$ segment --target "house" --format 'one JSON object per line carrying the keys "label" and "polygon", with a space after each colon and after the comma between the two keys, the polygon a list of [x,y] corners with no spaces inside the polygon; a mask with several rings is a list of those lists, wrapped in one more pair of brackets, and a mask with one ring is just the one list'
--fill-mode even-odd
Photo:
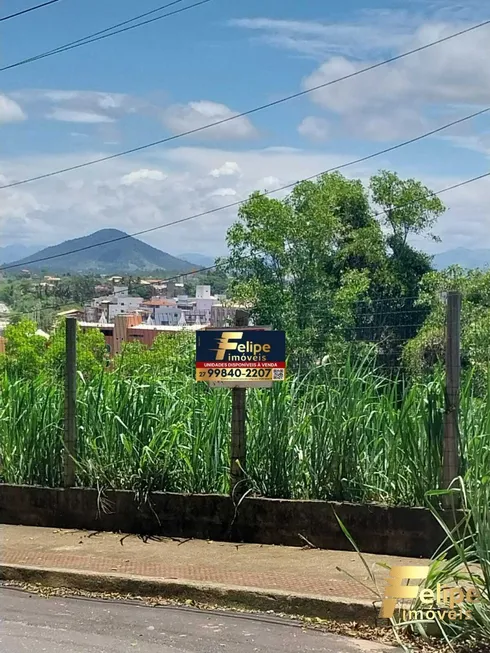
{"label": "house", "polygon": [[125,342],[137,341],[151,347],[156,337],[162,333],[173,334],[187,330],[194,331],[204,328],[203,326],[199,325],[190,326],[186,325],[155,325],[143,323],[142,315],[119,315],[115,317],[114,322],[108,323],[80,322],[80,328],[84,331],[95,329],[101,331],[104,336],[109,353],[113,355],[121,352],[122,347]]}
{"label": "house", "polygon": [[177,325],[182,316],[183,310],[177,306],[177,302],[175,300],[158,297],[153,298],[142,302],[141,306],[149,311],[155,325]]}
{"label": "house", "polygon": [[60,318],[64,318],[73,317],[77,319],[78,320],[84,319],[85,312],[81,309],[69,309],[71,310],[67,310],[57,313],[57,317]]}
{"label": "house", "polygon": [[[111,322],[118,315],[127,314],[131,314],[141,309],[142,298],[138,296],[134,297],[129,295],[127,286],[115,286],[112,295],[101,296],[94,298],[89,305],[85,306],[86,319],[90,321],[98,321],[103,312],[108,322]],[[112,277],[118,279],[121,277]]]}

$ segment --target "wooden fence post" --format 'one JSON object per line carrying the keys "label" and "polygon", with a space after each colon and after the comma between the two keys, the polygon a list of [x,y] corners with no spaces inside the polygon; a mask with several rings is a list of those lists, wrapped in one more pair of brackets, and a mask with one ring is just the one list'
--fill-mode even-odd
{"label": "wooden fence post", "polygon": [[66,319],[66,331],[65,335],[66,341],[65,380],[64,447],[63,485],[67,488],[75,486],[75,461],[77,434],[76,411],[77,379],[77,322],[76,318],[70,317]]}
{"label": "wooden fence post", "polygon": [[[244,480],[244,472],[246,464],[246,388],[232,388],[232,414],[231,437],[230,462],[230,491],[232,496],[235,496],[237,484]],[[238,308],[235,317],[235,327],[248,327],[249,313]]]}
{"label": "wooden fence post", "polygon": [[[446,377],[444,426],[443,455],[443,487],[448,489],[460,472],[458,416],[459,417],[461,367],[460,341],[461,337],[461,293],[456,291],[450,291],[447,295],[446,322],[446,353],[445,357]],[[444,498],[446,508],[455,506],[455,501],[453,497],[449,496]]]}

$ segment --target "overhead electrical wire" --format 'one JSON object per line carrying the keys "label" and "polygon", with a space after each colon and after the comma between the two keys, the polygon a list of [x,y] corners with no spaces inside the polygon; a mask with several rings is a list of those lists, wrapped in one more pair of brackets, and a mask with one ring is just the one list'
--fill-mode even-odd
{"label": "overhead electrical wire", "polygon": [[192,4],[170,12],[152,18],[133,25],[128,24],[140,19],[186,1],[184,0],[173,0],[173,1],[149,11],[78,39],[52,49],[2,67],[0,67],[0,72],[12,69],[24,65],[77,48],[90,43],[96,42],[127,31],[141,27],[171,16],[179,14],[212,1],[213,0],[200,0]]}
{"label": "overhead electrical wire", "polygon": [[[490,178],[490,172],[488,172],[456,183],[434,192],[433,194],[437,196],[486,178]],[[200,274],[217,268],[220,264],[216,264],[185,273],[181,273],[162,280],[163,283],[179,279],[196,274]],[[60,307],[46,306],[37,309],[33,309],[29,311],[4,313],[2,317],[9,316],[14,316],[29,315],[49,310],[58,310]],[[129,235],[123,237],[95,245],[90,246],[60,255],[61,256],[91,248],[133,236]],[[211,212],[216,212],[245,202],[248,200],[242,200],[231,205],[222,206],[212,210]],[[385,209],[374,214],[373,218],[386,214]],[[0,271],[13,267],[20,267],[18,265],[10,266],[0,267]],[[318,173],[304,180],[311,179],[325,173]],[[274,191],[264,192],[263,195],[267,195]],[[175,223],[168,223],[162,226],[169,226]],[[115,291],[113,295],[117,294],[124,291]],[[36,261],[48,260],[47,257]],[[410,206],[410,202],[402,206]],[[244,256],[243,259],[251,258],[248,256]],[[146,231],[146,232],[155,230],[156,228]],[[140,234],[145,232],[138,232]],[[52,258],[58,257],[48,257]]]}
{"label": "overhead electrical wire", "polygon": [[25,9],[12,14],[6,16],[0,17],[0,22],[6,21],[26,14],[59,2],[61,0],[47,0],[47,1],[37,5],[29,7]]}
{"label": "overhead electrical wire", "polygon": [[[429,48],[490,24],[490,20],[488,20],[450,35],[401,54],[369,66],[354,72],[267,103],[217,121],[142,145],[109,155],[86,161],[81,163],[0,186],[0,190],[18,186],[77,170],[151,148],[160,145],[219,126],[237,119],[249,116],[261,111],[284,103],[365,73],[408,56],[425,50]],[[211,0],[201,0],[206,3]]]}
{"label": "overhead electrical wire", "polygon": [[[298,180],[274,189],[262,192],[262,195],[266,196],[292,188],[302,181],[311,180],[323,174],[341,170],[402,148],[420,141],[452,127],[490,112],[490,107],[486,108],[463,117],[412,138],[370,154],[314,174],[306,178]],[[32,260],[30,264],[37,263],[58,258],[108,244],[153,232],[171,226],[183,223],[227,209],[237,207],[248,200],[237,200],[237,201],[159,225],[130,234],[126,234],[103,242],[89,245],[65,252]],[[19,264],[12,264],[0,267],[0,271],[5,271],[19,266]]]}

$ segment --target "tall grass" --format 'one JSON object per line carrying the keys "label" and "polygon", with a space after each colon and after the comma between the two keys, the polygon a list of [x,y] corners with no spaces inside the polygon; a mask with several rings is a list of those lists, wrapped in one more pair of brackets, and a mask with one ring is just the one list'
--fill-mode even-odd
{"label": "tall grass", "polygon": [[[376,370],[370,358],[346,358],[341,365],[333,364],[313,368],[305,377],[292,377],[270,389],[248,391],[247,475],[254,491],[265,496],[291,498],[332,499],[423,506],[426,491],[440,488],[442,427],[444,405],[442,377],[438,372],[424,383],[386,378]],[[124,488],[142,491],[227,492],[228,486],[231,393],[195,383],[190,373],[180,369],[161,377],[126,378],[116,373],[105,373],[90,381],[80,380],[78,395],[78,483],[83,486]],[[61,480],[63,389],[42,376],[33,382],[0,378],[0,450],[3,466],[0,476],[6,482],[58,485]],[[461,443],[464,473],[470,488],[490,470],[490,386],[486,398],[473,396],[471,378],[464,384],[462,400]]]}

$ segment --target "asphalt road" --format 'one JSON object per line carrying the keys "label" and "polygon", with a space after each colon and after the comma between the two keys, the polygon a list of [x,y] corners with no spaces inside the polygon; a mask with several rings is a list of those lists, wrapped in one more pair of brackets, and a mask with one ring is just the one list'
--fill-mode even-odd
{"label": "asphalt road", "polygon": [[219,653],[360,653],[364,651],[376,653],[393,649],[370,643],[311,630],[307,631],[292,622],[267,615],[261,616],[197,610],[192,608],[167,607],[153,608],[136,604],[65,598],[44,598],[8,588],[0,588],[0,653]]}

